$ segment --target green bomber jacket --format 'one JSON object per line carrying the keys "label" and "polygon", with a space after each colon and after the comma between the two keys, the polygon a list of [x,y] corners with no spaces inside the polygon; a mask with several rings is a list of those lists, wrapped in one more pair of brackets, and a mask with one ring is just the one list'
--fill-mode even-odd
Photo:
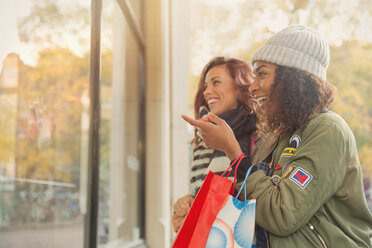
{"label": "green bomber jacket", "polygon": [[270,163],[270,171],[268,176],[260,169],[248,176],[247,185],[247,198],[257,199],[256,212],[256,223],[267,231],[267,237],[268,247],[276,248],[321,247],[372,247],[371,241],[372,235],[372,215],[368,209],[364,193],[361,167],[359,161],[355,139],[347,123],[338,115],[330,111],[319,114],[315,117],[304,127],[287,137],[282,136],[268,153],[270,154],[264,162]]}

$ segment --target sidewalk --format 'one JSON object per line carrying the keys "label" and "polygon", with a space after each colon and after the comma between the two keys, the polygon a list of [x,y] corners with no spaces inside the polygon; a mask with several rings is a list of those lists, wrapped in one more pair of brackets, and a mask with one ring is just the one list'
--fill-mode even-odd
{"label": "sidewalk", "polygon": [[83,224],[75,224],[73,225],[69,224],[68,226],[52,227],[29,227],[22,229],[21,228],[9,230],[0,230],[0,248],[68,248],[79,248],[83,247]]}

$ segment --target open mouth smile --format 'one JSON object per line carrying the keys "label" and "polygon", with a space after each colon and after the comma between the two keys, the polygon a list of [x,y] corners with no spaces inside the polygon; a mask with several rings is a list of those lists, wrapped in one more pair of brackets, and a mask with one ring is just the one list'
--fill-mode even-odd
{"label": "open mouth smile", "polygon": [[209,107],[214,104],[218,102],[218,99],[216,98],[210,98],[212,99],[208,99],[207,102],[207,103]]}
{"label": "open mouth smile", "polygon": [[260,105],[258,106],[262,106],[263,104],[268,98],[267,96],[262,96],[260,97],[255,97],[256,102]]}

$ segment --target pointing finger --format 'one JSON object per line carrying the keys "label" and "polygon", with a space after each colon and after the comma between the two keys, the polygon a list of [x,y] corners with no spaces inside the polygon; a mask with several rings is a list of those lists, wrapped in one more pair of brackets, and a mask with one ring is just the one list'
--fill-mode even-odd
{"label": "pointing finger", "polygon": [[192,118],[185,115],[181,115],[182,118],[187,122],[193,126],[202,128],[203,127],[203,123],[205,122],[198,120],[196,120]]}
{"label": "pointing finger", "polygon": [[210,120],[209,116],[205,116],[199,119],[200,120],[206,122],[211,122],[211,118]]}

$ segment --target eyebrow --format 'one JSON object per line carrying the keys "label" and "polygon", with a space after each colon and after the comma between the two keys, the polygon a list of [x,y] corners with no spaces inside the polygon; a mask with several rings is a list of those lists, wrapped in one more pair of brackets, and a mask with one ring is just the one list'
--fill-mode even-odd
{"label": "eyebrow", "polygon": [[[218,78],[220,78],[220,76],[216,76],[210,79],[210,81],[212,81]],[[205,79],[204,84],[207,84],[207,81]]]}
{"label": "eyebrow", "polygon": [[260,70],[260,69],[264,67],[268,68],[266,65],[262,65],[255,69],[256,72]]}
{"label": "eyebrow", "polygon": [[217,78],[221,78],[218,76],[214,76],[216,77],[211,78],[211,82],[212,81]]}

